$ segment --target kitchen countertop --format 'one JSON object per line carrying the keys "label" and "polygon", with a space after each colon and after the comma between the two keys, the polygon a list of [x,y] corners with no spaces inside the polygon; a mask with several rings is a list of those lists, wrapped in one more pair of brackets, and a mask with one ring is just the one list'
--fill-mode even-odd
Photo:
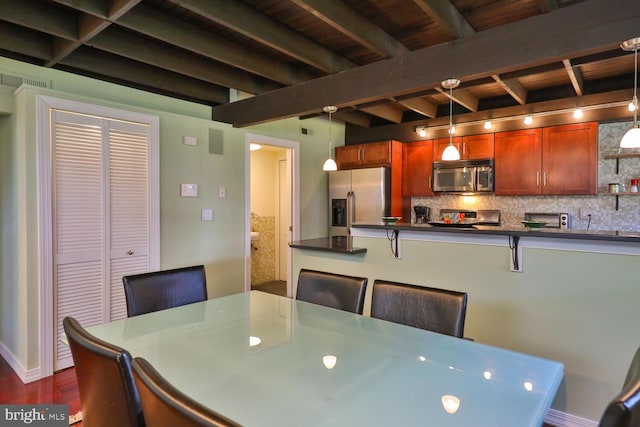
{"label": "kitchen countertop", "polygon": [[293,248],[300,249],[318,250],[323,251],[347,254],[364,254],[368,250],[365,248],[353,247],[352,236],[333,236],[333,237],[310,239],[298,241],[290,242],[289,246]]}
{"label": "kitchen countertop", "polygon": [[572,229],[566,230],[561,229],[545,228],[537,230],[533,230],[523,227],[495,226],[477,225],[470,228],[443,227],[426,224],[420,224],[402,223],[400,222],[394,225],[378,224],[353,224],[353,228],[384,229],[388,230],[448,233],[460,233],[470,235],[497,235],[527,237],[586,240],[614,241],[640,243],[640,233],[633,232],[613,231],[604,231],[596,230],[592,231]]}

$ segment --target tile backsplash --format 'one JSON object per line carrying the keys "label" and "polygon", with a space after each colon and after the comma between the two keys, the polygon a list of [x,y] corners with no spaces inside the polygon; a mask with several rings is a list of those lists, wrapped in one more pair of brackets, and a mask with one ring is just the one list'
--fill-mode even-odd
{"label": "tile backsplash", "polygon": [[[619,160],[619,171],[616,175],[616,159],[604,159],[605,155],[618,153],[620,140],[626,131],[633,125],[629,122],[599,124],[598,196],[499,196],[489,195],[467,196],[445,194],[435,197],[412,197],[412,205],[421,205],[431,207],[431,219],[436,219],[441,208],[477,210],[482,209],[497,209],[501,211],[501,225],[519,227],[525,212],[566,212],[571,214],[572,229],[593,230],[611,230],[640,232],[640,196],[627,195],[619,196],[619,206],[616,212],[616,198],[608,193],[608,184],[614,182],[624,184],[629,188],[630,179],[640,177],[640,158],[627,158]],[[592,214],[591,223],[579,217],[580,208],[589,210]]]}

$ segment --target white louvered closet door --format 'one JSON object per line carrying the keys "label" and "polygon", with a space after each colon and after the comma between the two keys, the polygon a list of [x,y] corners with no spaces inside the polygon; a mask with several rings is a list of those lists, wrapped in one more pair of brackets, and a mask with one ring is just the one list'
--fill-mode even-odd
{"label": "white louvered closet door", "polygon": [[[52,140],[54,180],[54,281],[56,336],[63,334],[62,319],[67,316],[73,316],[85,327],[125,317],[126,307],[121,276],[149,271],[149,233],[148,156],[150,133],[147,125],[107,120],[96,117],[53,110]],[[54,371],[74,365],[68,347],[56,340]]]}

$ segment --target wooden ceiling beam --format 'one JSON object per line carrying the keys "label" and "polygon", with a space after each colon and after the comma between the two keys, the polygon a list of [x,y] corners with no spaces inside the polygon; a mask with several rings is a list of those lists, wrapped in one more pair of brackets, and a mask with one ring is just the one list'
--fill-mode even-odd
{"label": "wooden ceiling beam", "polygon": [[223,87],[207,83],[201,80],[190,78],[145,64],[128,60],[115,55],[86,48],[80,48],[72,55],[61,61],[60,65],[78,70],[90,75],[110,77],[114,81],[127,85],[132,86],[124,82],[133,82],[139,87],[147,88],[153,91],[174,95],[179,94],[182,99],[196,100],[213,104],[221,104],[229,102],[229,90]]}
{"label": "wooden ceiling beam", "polygon": [[30,1],[0,0],[0,19],[6,21],[44,33],[54,36],[66,39],[73,40],[77,39],[78,33],[78,26],[73,13],[45,4],[40,4]]}
{"label": "wooden ceiling beam", "polygon": [[354,64],[312,40],[302,36],[298,33],[287,28],[275,21],[238,1],[218,0],[171,0],[180,6],[228,28],[238,32],[271,48],[314,67],[326,73],[333,73],[353,68]]}
{"label": "wooden ceiling beam", "polygon": [[437,115],[437,111],[438,107],[433,103],[428,101],[421,97],[413,98],[398,100],[396,102],[418,113],[430,118],[435,118]]}
{"label": "wooden ceiling beam", "polygon": [[186,22],[148,6],[141,4],[118,20],[118,24],[126,28],[223,63],[236,68],[255,74],[286,85],[293,85],[317,77],[310,73],[299,70],[288,64],[283,63],[240,44],[229,41],[221,37],[212,37],[210,33],[192,24]]}
{"label": "wooden ceiling beam", "polygon": [[397,109],[393,107],[389,104],[378,104],[380,105],[361,106],[357,108],[362,111],[381,118],[394,123],[402,123],[402,111]]}
{"label": "wooden ceiling beam", "polygon": [[451,97],[448,91],[439,87],[434,88],[442,94],[448,98],[450,98],[455,102],[461,105],[467,109],[474,112],[478,110],[479,99],[473,95],[466,89],[453,89]]}
{"label": "wooden ceiling beam", "polygon": [[518,80],[514,78],[510,79],[502,79],[500,75],[495,74],[491,76],[506,92],[520,104],[522,105],[526,104],[527,95],[527,91],[524,87]]}
{"label": "wooden ceiling beam", "polygon": [[444,77],[454,75],[462,80],[470,80],[561,61],[565,58],[588,55],[608,50],[625,40],[637,35],[637,23],[640,18],[640,2],[629,3],[624,0],[592,0],[490,29],[459,39],[353,69],[326,76],[234,103],[212,108],[212,119],[232,123],[236,126],[245,126],[321,110],[324,105],[350,106],[390,98],[438,86]]}
{"label": "wooden ceiling beam", "polygon": [[572,66],[571,60],[567,59],[563,59],[563,63],[569,77],[574,90],[578,96],[582,96],[584,92],[584,81],[582,73],[578,66]]}
{"label": "wooden ceiling beam", "polygon": [[341,1],[311,0],[290,0],[294,3],[316,17],[348,37],[353,40],[384,58],[394,57],[399,54],[409,52],[406,48],[380,28]]}
{"label": "wooden ceiling beam", "polygon": [[344,122],[348,123],[353,124],[360,127],[367,128],[371,126],[372,119],[371,115],[363,113],[359,111],[355,110],[340,110],[334,114],[333,113],[333,117]]}
{"label": "wooden ceiling beam", "polygon": [[559,8],[558,1],[556,0],[538,0],[538,4],[540,9],[543,13],[549,12],[553,10],[555,10]]}
{"label": "wooden ceiling beam", "polygon": [[0,49],[39,59],[46,63],[51,57],[51,48],[49,38],[41,34],[4,22],[0,22]]}
{"label": "wooden ceiling beam", "polygon": [[198,56],[191,55],[181,50],[147,38],[138,37],[133,33],[118,28],[114,26],[90,41],[90,45],[99,49],[131,59],[211,83],[230,88],[236,88],[252,94],[258,94],[271,91],[282,87],[269,81],[243,73],[234,72],[232,68]]}
{"label": "wooden ceiling beam", "polygon": [[477,33],[449,0],[413,0],[416,5],[434,21],[445,29],[455,38],[459,38]]}

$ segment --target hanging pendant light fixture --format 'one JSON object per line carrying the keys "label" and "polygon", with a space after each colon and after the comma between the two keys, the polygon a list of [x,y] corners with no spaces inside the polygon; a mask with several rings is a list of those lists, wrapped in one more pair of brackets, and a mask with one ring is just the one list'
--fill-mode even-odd
{"label": "hanging pendant light fixture", "polygon": [[454,129],[452,122],[452,89],[456,87],[460,84],[459,80],[454,78],[450,78],[441,82],[442,87],[449,90],[450,107],[449,116],[449,144],[443,152],[442,157],[442,161],[459,160],[460,158],[460,154],[457,148],[453,145],[452,140]]}
{"label": "hanging pendant light fixture", "polygon": [[331,115],[336,112],[338,108],[335,106],[325,106],[323,109],[324,112],[328,113],[329,117],[329,157],[324,163],[323,167],[323,171],[337,171],[337,166],[336,162],[332,159],[332,147],[331,124]]}
{"label": "hanging pendant light fixture", "polygon": [[633,109],[634,116],[633,117],[633,127],[627,131],[620,142],[620,148],[640,148],[640,130],[637,119],[638,111],[637,86],[637,73],[638,63],[637,58],[638,50],[640,47],[640,37],[636,37],[628,40],[621,44],[621,48],[626,51],[634,51],[634,62],[635,66],[634,71],[634,91],[632,103],[629,105],[629,109]]}

